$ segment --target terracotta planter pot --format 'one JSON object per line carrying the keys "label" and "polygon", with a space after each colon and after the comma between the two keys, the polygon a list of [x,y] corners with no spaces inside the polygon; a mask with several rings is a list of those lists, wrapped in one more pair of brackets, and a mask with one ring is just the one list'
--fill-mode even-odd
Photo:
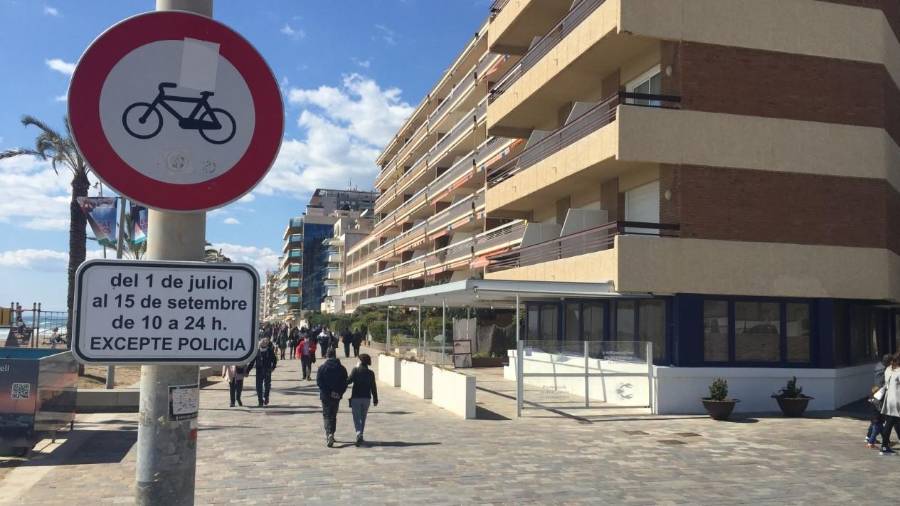
{"label": "terracotta planter pot", "polygon": [[727,420],[730,416],[738,399],[731,399],[720,401],[704,398],[702,401],[705,408],[710,417],[716,420]]}
{"label": "terracotta planter pot", "polygon": [[776,400],[782,412],[784,417],[802,417],[808,405],[809,401],[813,399],[812,397],[792,398],[788,398],[773,396]]}

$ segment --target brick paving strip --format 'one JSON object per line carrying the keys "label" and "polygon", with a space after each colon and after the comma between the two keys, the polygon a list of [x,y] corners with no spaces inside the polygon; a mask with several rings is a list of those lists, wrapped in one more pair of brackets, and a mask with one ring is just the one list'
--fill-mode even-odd
{"label": "brick paving strip", "polygon": [[[217,383],[202,391],[196,504],[574,504],[607,502],[613,504],[892,504],[897,500],[890,486],[879,486],[882,478],[900,472],[900,457],[882,457],[862,446],[867,422],[840,416],[791,420],[778,417],[759,417],[726,424],[699,417],[592,419],[590,423],[533,411],[520,421],[502,416],[466,421],[401,391],[379,384],[382,403],[370,412],[367,436],[373,446],[358,448],[352,445],[353,427],[346,401],[341,404],[336,448],[325,448],[315,382],[299,382],[299,361],[282,361],[275,373],[270,407],[228,408],[227,384]],[[99,414],[80,416],[74,433],[65,436],[67,441],[0,475],[0,505],[132,504],[135,457],[136,414]],[[245,406],[256,405],[252,376],[245,383]],[[507,412],[497,399],[483,398],[492,411]]]}

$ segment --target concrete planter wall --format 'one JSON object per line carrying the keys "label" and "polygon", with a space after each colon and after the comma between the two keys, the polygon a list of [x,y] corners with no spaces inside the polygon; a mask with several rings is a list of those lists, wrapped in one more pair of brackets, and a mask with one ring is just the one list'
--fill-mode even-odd
{"label": "concrete planter wall", "polygon": [[378,355],[378,380],[393,387],[400,387],[401,383],[401,369],[400,365],[401,360],[388,355]]}
{"label": "concrete planter wall", "polygon": [[434,367],[432,371],[432,400],[433,404],[445,409],[465,419],[474,419],[476,415],[476,377]]}
{"label": "concrete planter wall", "polygon": [[403,360],[400,363],[400,386],[402,390],[423,399],[432,399],[432,365]]}

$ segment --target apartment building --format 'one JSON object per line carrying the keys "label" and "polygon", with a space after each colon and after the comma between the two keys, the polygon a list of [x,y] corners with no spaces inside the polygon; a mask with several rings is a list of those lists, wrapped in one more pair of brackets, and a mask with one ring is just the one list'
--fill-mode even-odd
{"label": "apartment building", "polygon": [[270,271],[266,271],[260,290],[259,311],[259,321],[264,322],[276,319],[277,307],[277,286],[279,282],[278,273]]}
{"label": "apartment building", "polygon": [[[369,303],[400,303],[404,296],[390,291],[412,289],[406,300],[454,295],[420,288],[429,282],[428,258],[437,263],[440,242],[431,242],[427,222],[454,203],[433,199],[428,186],[455,168],[436,158],[429,140],[453,139],[452,129],[434,131],[430,120],[460,70],[483,58],[503,60],[503,76],[489,76],[487,99],[477,98],[469,147],[492,142],[503,149],[482,159],[476,149],[469,192],[478,202],[473,219],[487,230],[497,223],[523,230],[499,252],[464,255],[469,265],[447,267],[453,280],[473,275],[483,266],[485,282],[540,283],[547,296],[532,292],[525,298],[525,339],[654,343],[654,403],[659,412],[695,412],[713,377],[727,377],[744,410],[770,410],[768,395],[794,375],[813,398],[810,409],[833,409],[867,395],[881,354],[898,351],[900,327],[900,15],[895,2],[844,0],[497,0],[488,23],[442,79],[380,158],[384,168],[377,182],[383,194],[375,209],[383,214],[371,241],[360,246],[354,272],[370,270],[357,285]],[[417,257],[426,264],[424,279],[407,275]],[[572,285],[609,287],[592,295]],[[454,194],[464,195],[466,184],[452,185]],[[442,233],[452,247],[458,235]],[[470,244],[476,249],[480,235],[473,232]]]}
{"label": "apartment building", "polygon": [[326,280],[328,276],[328,248],[323,242],[333,236],[335,222],[350,212],[360,213],[372,208],[376,196],[373,192],[352,190],[316,189],[310,199],[303,214],[290,219],[283,235],[283,255],[280,262],[279,306],[281,315],[285,317],[291,316],[299,320],[304,310],[319,310],[326,295]]}
{"label": "apartment building", "polygon": [[513,62],[507,55],[489,53],[486,22],[476,33],[397,133],[378,159],[381,170],[374,184],[380,193],[375,203],[375,223],[371,234],[347,251],[345,306],[351,312],[363,299],[480,276],[483,270],[473,260],[520,243],[524,228],[523,220],[503,217],[489,220],[485,212],[485,166],[508,149],[510,140],[488,136],[486,118],[489,91],[496,80]]}
{"label": "apartment building", "polygon": [[367,237],[372,229],[373,220],[371,214],[371,210],[360,211],[338,211],[340,216],[333,226],[333,234],[331,238],[325,240],[326,254],[325,264],[327,268],[325,279],[325,296],[320,310],[324,313],[335,313],[340,314],[345,312],[343,291],[345,287],[346,265],[346,255],[348,250]]}

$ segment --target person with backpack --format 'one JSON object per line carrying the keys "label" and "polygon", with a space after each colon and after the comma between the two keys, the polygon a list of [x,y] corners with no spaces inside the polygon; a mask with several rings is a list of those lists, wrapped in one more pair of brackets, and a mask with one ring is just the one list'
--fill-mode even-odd
{"label": "person with backpack", "polygon": [[295,355],[301,360],[301,380],[311,380],[311,368],[316,359],[315,355],[316,349],[316,340],[312,338],[307,334],[303,334],[295,350]]}
{"label": "person with backpack", "polygon": [[272,373],[276,367],[278,360],[273,347],[268,338],[262,338],[259,343],[259,349],[255,360],[250,363],[247,373],[248,375],[255,365],[256,371],[256,389],[258,400],[258,406],[268,406],[271,387],[271,379]]}
{"label": "person with backpack", "polygon": [[[890,365],[885,368],[884,375],[885,383],[880,392],[882,405],[880,411],[884,418],[884,425],[882,430],[881,455],[892,455],[896,452],[890,448],[890,435],[892,430],[897,432],[900,436],[900,351],[892,359]],[[878,393],[874,397],[879,398]]]}
{"label": "person with backpack", "polygon": [[288,324],[282,324],[279,330],[277,337],[276,343],[280,351],[280,359],[283,360],[285,359],[285,353],[287,345],[289,334],[289,328]]}
{"label": "person with backpack", "polygon": [[333,447],[335,439],[337,413],[339,409],[340,401],[347,388],[347,372],[345,368],[337,358],[334,348],[330,348],[327,352],[327,360],[319,368],[317,372],[317,385],[319,389],[323,413],[324,427],[326,438],[326,446]]}
{"label": "person with backpack", "polygon": [[376,407],[378,403],[378,396],[374,372],[370,369],[371,363],[371,356],[363,353],[359,358],[359,364],[350,373],[347,383],[353,385],[349,401],[356,433],[356,446],[360,446],[364,441],[364,433],[366,420],[370,402]]}
{"label": "person with backpack", "polygon": [[243,386],[243,381],[246,371],[246,366],[242,365],[223,366],[222,377],[225,378],[229,385],[230,403],[230,407],[234,407],[236,401],[239,406],[243,406],[241,399],[241,397]]}

